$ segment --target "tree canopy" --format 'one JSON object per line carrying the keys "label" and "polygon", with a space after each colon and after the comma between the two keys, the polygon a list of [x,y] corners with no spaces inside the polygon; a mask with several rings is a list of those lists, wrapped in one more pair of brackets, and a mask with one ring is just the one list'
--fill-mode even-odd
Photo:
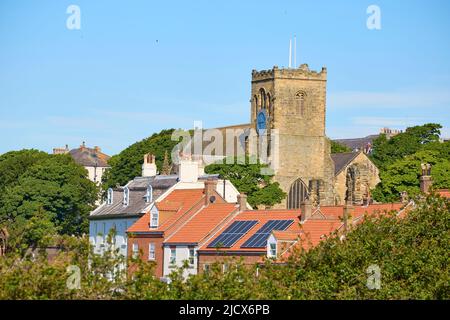
{"label": "tree canopy", "polygon": [[[0,176],[9,177],[1,182],[0,189],[3,190],[0,196],[0,224],[8,228],[12,241],[10,245],[19,249],[37,245],[48,236],[56,234],[80,235],[88,231],[88,225],[87,216],[94,207],[98,196],[98,187],[88,179],[86,169],[75,163],[69,155],[50,155],[35,150],[12,151],[0,157]],[[15,162],[20,170],[15,169]]]}
{"label": "tree canopy", "polygon": [[382,169],[386,167],[397,160],[409,155],[413,154],[425,148],[426,145],[438,142],[442,125],[431,123],[420,126],[415,126],[407,128],[404,132],[394,136],[388,140],[385,134],[383,134],[373,141],[373,151],[371,158],[377,166],[378,168]]}
{"label": "tree canopy", "polygon": [[330,140],[331,146],[331,152],[332,154],[339,153],[351,152],[352,150],[347,146],[343,144],[333,140]]}
{"label": "tree canopy", "polygon": [[[120,185],[124,185],[129,181],[136,177],[141,175],[143,160],[143,156],[148,153],[152,153],[156,158],[156,164],[159,171],[162,171],[166,151],[170,154],[178,142],[171,139],[174,129],[167,129],[153,135],[131,145],[118,154],[112,157],[109,161],[111,168],[107,170],[103,176],[103,188],[106,189]],[[169,166],[172,160],[168,157]]]}
{"label": "tree canopy", "polygon": [[230,160],[226,159],[221,163],[211,164],[205,167],[205,173],[214,174],[219,174],[221,178],[230,180],[233,185],[237,188],[239,192],[247,194],[250,205],[255,206],[263,205],[266,206],[273,206],[273,205],[281,202],[286,196],[285,192],[282,191],[277,182],[272,182],[273,175],[263,174],[262,168],[268,169],[268,166],[262,164],[258,161],[250,161],[250,157],[240,158],[235,157]]}
{"label": "tree canopy", "polygon": [[426,125],[407,128],[405,132],[399,134],[389,139],[382,135],[374,141],[374,150],[371,158],[380,170],[381,183],[377,185],[373,192],[373,196],[375,200],[383,202],[397,201],[400,196],[400,192],[406,191],[411,197],[417,195],[420,191],[421,163],[428,163],[432,165],[432,169],[431,173],[433,180],[433,186],[436,188],[450,188],[450,142],[440,142],[439,137],[441,125],[437,124],[424,124]]}
{"label": "tree canopy", "polygon": [[[63,238],[58,244],[62,249],[56,259],[50,262],[44,257],[20,259],[12,253],[0,260],[0,299],[217,299],[221,300],[234,299],[438,299],[446,300],[450,299],[448,252],[450,248],[450,201],[432,194],[425,199],[418,199],[416,208],[401,218],[391,214],[370,217],[347,233],[345,239],[333,234],[324,239],[319,245],[309,251],[297,250],[282,264],[273,264],[270,259],[259,265],[244,265],[239,258],[226,261],[229,266],[225,272],[221,263],[212,264],[209,272],[189,276],[186,280],[181,276],[188,265],[172,270],[169,283],[163,282],[153,275],[155,263],[131,258],[129,262],[137,265],[136,272],[131,275],[117,269],[116,265],[124,260],[108,245],[104,255],[94,255],[86,238]],[[80,271],[79,286],[69,287],[67,283],[72,283],[74,268]],[[378,287],[371,286],[375,271],[380,282]]]}

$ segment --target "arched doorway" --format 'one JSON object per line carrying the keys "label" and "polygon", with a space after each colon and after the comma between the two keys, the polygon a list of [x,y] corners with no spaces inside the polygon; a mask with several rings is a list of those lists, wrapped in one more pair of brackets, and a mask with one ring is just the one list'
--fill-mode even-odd
{"label": "arched doorway", "polygon": [[296,209],[300,208],[300,204],[309,197],[308,189],[305,183],[304,183],[300,178],[295,181],[292,184],[288,193],[287,206],[288,209]]}

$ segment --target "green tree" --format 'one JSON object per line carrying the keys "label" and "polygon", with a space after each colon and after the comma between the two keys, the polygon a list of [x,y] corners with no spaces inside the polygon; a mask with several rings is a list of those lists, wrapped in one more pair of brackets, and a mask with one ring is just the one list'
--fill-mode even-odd
{"label": "green tree", "polygon": [[347,146],[343,144],[333,140],[330,140],[331,146],[331,152],[332,154],[339,153],[351,152],[352,150]]}
{"label": "green tree", "polygon": [[168,129],[154,134],[148,138],[142,140],[133,144],[117,155],[113,156],[109,161],[111,168],[106,171],[102,178],[104,190],[119,185],[123,185],[137,176],[140,176],[142,171],[143,156],[148,153],[155,154],[157,167],[161,172],[164,159],[164,155],[166,151],[170,153],[178,142],[171,139],[174,129]]}
{"label": "green tree", "polygon": [[36,150],[22,150],[20,151],[14,151],[8,152],[0,156],[0,192],[4,190],[6,187],[17,183],[20,176],[36,163],[43,160],[48,158],[49,156],[47,153]]}
{"label": "green tree", "polygon": [[263,174],[262,169],[269,169],[267,165],[263,165],[258,161],[251,161],[250,157],[240,158],[235,157],[231,159],[225,159],[223,163],[217,163],[209,165],[205,167],[205,172],[209,174],[219,174],[221,178],[230,180],[239,192],[247,194],[250,205],[255,206],[261,205],[270,206],[281,202],[286,196],[286,195],[280,188],[278,183],[271,182],[273,175]]}
{"label": "green tree", "polygon": [[375,200],[383,202],[389,202],[398,201],[401,192],[406,191],[409,196],[414,196],[420,193],[421,163],[428,163],[432,165],[432,169],[433,187],[438,188],[450,188],[450,159],[440,158],[440,152],[436,150],[423,150],[397,160],[389,165],[380,172],[381,183],[379,183],[373,192],[373,196]]}
{"label": "green tree", "polygon": [[403,132],[389,139],[383,134],[373,141],[373,151],[371,158],[377,166],[378,168],[382,169],[397,160],[421,150],[428,144],[435,143],[439,140],[441,125],[439,124],[430,123],[420,126],[409,127]]}
{"label": "green tree", "polygon": [[[88,222],[87,217],[89,213],[95,206],[95,202],[98,196],[98,187],[88,179],[86,169],[76,164],[69,155],[49,155],[32,165],[20,175],[16,183],[11,184],[5,188],[0,197],[0,224],[13,231],[11,238],[17,238],[15,242],[20,243],[20,247],[27,245],[33,246],[40,241],[36,236],[40,234],[45,236],[46,232],[38,232],[37,229],[49,230],[50,234],[56,230],[59,234],[80,235],[88,232]],[[36,230],[30,226],[36,226]]]}

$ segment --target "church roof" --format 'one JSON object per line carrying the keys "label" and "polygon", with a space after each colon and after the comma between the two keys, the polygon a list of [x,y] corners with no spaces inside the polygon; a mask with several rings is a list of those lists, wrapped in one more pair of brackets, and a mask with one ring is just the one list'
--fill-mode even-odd
{"label": "church roof", "polygon": [[339,153],[331,154],[331,157],[335,165],[335,176],[339,174],[345,167],[359,155],[359,152],[350,152],[346,153]]}

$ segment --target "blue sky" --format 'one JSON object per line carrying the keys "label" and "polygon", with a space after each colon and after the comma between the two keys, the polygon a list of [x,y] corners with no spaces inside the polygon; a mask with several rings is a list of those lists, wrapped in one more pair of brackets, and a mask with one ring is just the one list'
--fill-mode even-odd
{"label": "blue sky", "polygon": [[[327,133],[332,138],[356,137],[378,132],[384,126],[401,129],[411,125],[435,122],[442,123],[444,136],[450,137],[450,2],[445,0],[417,1],[344,0],[340,1],[201,1],[1,0],[0,8],[0,153],[25,148],[35,148],[48,151],[57,146],[77,147],[83,140],[90,146],[99,145],[109,154],[117,153],[127,146],[164,128],[192,128],[194,120],[202,120],[204,128],[248,122],[251,70],[287,66],[289,39],[295,34],[297,38],[297,63],[308,63],[312,69],[328,68]],[[372,3],[381,8],[381,30],[370,30],[366,28],[367,8]],[[81,30],[66,29],[67,8],[72,3],[81,8]]]}

